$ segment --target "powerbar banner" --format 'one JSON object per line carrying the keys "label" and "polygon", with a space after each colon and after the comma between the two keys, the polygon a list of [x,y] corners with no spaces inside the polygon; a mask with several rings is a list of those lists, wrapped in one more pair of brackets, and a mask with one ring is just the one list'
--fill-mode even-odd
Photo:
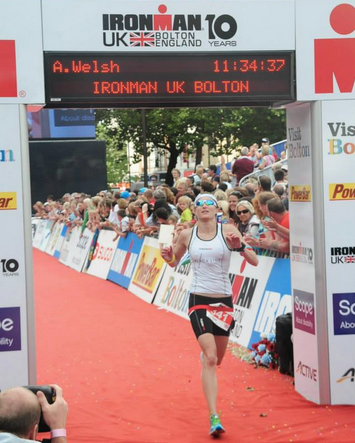
{"label": "powerbar banner", "polygon": [[167,266],[160,254],[160,249],[158,240],[150,237],[145,237],[142,249],[138,261],[134,274],[129,287],[129,291],[138,296],[147,302],[152,303],[163,274]]}
{"label": "powerbar banner", "polygon": [[125,288],[129,287],[144,240],[139,238],[133,233],[128,233],[126,238],[121,237],[118,243],[107,279]]}

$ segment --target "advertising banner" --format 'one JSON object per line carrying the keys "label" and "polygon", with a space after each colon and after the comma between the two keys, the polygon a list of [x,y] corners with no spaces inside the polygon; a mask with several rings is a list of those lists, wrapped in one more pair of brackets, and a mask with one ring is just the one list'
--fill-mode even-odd
{"label": "advertising banner", "polygon": [[355,391],[352,387],[354,378],[354,365],[353,353],[348,351],[355,348],[355,307],[354,284],[355,262],[355,238],[352,220],[355,216],[354,192],[355,184],[355,100],[322,102],[323,161],[325,244],[327,295],[328,329],[330,368],[330,380],[332,404],[355,404]]}
{"label": "advertising banner", "polygon": [[43,237],[45,229],[47,225],[47,220],[39,220],[36,230],[35,235],[33,239],[33,247],[39,249],[42,242]]}
{"label": "advertising banner", "polygon": [[87,229],[85,229],[83,233],[78,237],[76,242],[74,246],[67,262],[67,265],[76,271],[81,272],[83,268],[85,262],[87,258],[93,236],[93,232]]}
{"label": "advertising banner", "polygon": [[[18,105],[0,105],[0,242],[0,389],[27,384],[29,375],[28,367],[29,363],[27,332],[27,291],[26,272],[27,268],[24,226],[25,219],[22,174],[22,169],[24,165],[21,154],[20,109]],[[29,239],[31,236],[31,223],[29,219],[28,231]],[[0,24],[4,16],[1,13]]]}
{"label": "advertising banner", "polygon": [[40,221],[40,219],[38,218],[32,218],[31,222],[32,226],[32,239],[33,241],[36,233],[36,231],[37,227]]}
{"label": "advertising banner", "polygon": [[[106,280],[114,257],[114,254],[117,248],[118,240],[113,241],[117,234],[113,231],[107,230],[101,230],[97,241],[94,253],[89,268],[86,273]],[[90,249],[90,243],[89,246]]]}
{"label": "advertising banner", "polygon": [[[163,3],[155,1],[119,1],[99,0],[88,2],[84,0],[42,0],[44,36],[44,51],[153,52],[195,51],[294,50],[294,0],[256,1],[248,2],[235,0],[219,1],[204,1],[202,13],[200,2],[181,1],[177,2],[169,0]],[[267,22],[268,33],[264,32]],[[253,18],[251,27],[249,20]]]}
{"label": "advertising banner", "polygon": [[189,296],[190,292],[189,289],[192,282],[193,273],[191,268],[191,264],[188,252],[182,259],[177,267],[172,268],[167,265],[157,293],[154,300],[154,304],[178,315],[189,320],[188,312]]}
{"label": "advertising banner", "polygon": [[[290,224],[292,228],[290,234],[290,252],[293,295],[293,323],[295,380],[296,390],[309,400],[319,403],[320,399],[319,392],[320,388],[318,375],[319,369],[318,348],[319,344],[317,339],[316,322],[316,315],[317,297],[315,283],[314,211],[317,207],[317,202],[312,196],[313,187],[312,164],[313,159],[312,132],[311,127],[312,121],[310,104],[303,104],[287,108],[288,163],[290,195]],[[322,299],[324,295],[320,293],[319,303],[325,303]]]}
{"label": "advertising banner", "polygon": [[[275,332],[275,321],[278,316],[292,311],[292,303],[290,277],[290,261],[286,259],[275,259],[271,271],[268,275],[268,278],[262,298],[259,304],[257,312],[255,316],[255,322],[251,318],[252,323],[251,328],[252,331],[248,345],[250,348],[252,344],[259,341],[261,332],[268,333]],[[265,260],[272,260],[270,259],[265,257]]]}
{"label": "advertising banner", "polygon": [[59,223],[55,223],[53,227],[52,228],[51,235],[47,243],[46,247],[45,252],[52,256],[54,255],[55,249],[56,244],[61,233],[62,227],[63,226]]}
{"label": "advertising banner", "polygon": [[53,221],[47,220],[42,234],[42,238],[41,242],[39,246],[39,249],[44,252],[46,249],[48,243],[49,243],[52,233],[52,231]]}
{"label": "advertising banner", "polygon": [[297,80],[297,99],[301,101],[347,99],[355,99],[355,56],[355,41],[354,37],[355,25],[355,7],[354,2],[344,2],[340,0],[296,0],[295,4],[296,12],[296,58]]}
{"label": "advertising banner", "polygon": [[232,253],[230,269],[230,276],[232,280],[232,288],[233,294],[235,326],[231,333],[230,340],[246,347],[248,347],[253,330],[253,326],[256,318],[269,276],[275,262],[275,258],[263,257],[258,257],[260,263],[255,267],[247,263],[245,259],[238,253]]}
{"label": "advertising banner", "polygon": [[138,261],[134,274],[129,287],[129,291],[138,296],[149,303],[153,302],[155,294],[167,265],[160,255],[160,250],[158,240],[150,237],[145,237],[142,249]]}
{"label": "advertising banner", "polygon": [[79,239],[81,231],[79,227],[75,227],[71,230],[67,232],[61,248],[59,260],[62,264],[69,266],[70,259],[73,254],[75,247]]}
{"label": "advertising banner", "polygon": [[41,0],[30,0],[26,1],[18,0],[2,0],[1,4],[0,25],[0,64],[1,68],[0,85],[0,103],[13,104],[37,104],[45,102],[44,91],[44,81],[42,35],[41,6]]}
{"label": "advertising banner", "polygon": [[59,259],[61,251],[62,245],[64,241],[67,231],[68,228],[67,227],[65,224],[61,224],[61,231],[56,244],[53,256],[58,259]]}
{"label": "advertising banner", "polygon": [[128,233],[126,238],[120,237],[107,279],[116,283],[125,288],[128,288],[136,266],[137,262],[144,240],[139,238],[133,233]]}

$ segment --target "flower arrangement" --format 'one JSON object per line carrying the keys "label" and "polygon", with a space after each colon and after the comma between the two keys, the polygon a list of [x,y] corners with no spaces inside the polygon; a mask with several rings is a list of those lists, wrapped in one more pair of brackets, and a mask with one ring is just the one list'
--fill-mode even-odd
{"label": "flower arrangement", "polygon": [[278,356],[276,352],[275,338],[275,334],[271,333],[261,333],[260,336],[261,340],[256,343],[252,344],[252,351],[250,355],[253,362],[257,366],[262,366],[273,369],[278,367],[277,359],[278,361]]}

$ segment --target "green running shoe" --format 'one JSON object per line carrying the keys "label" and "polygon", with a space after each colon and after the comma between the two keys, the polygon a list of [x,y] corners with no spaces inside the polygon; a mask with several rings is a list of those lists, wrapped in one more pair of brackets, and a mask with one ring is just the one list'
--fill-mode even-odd
{"label": "green running shoe", "polygon": [[225,432],[225,430],[221,423],[219,416],[216,414],[211,414],[210,419],[210,435],[214,437],[218,437],[221,434]]}

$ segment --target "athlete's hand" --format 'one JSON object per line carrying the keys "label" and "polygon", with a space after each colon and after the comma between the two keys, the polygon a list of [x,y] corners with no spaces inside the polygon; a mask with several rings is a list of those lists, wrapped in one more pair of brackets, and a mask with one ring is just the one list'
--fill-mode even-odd
{"label": "athlete's hand", "polygon": [[173,257],[173,251],[172,246],[168,246],[170,247],[165,247],[161,249],[161,255],[163,259],[167,262],[171,262]]}
{"label": "athlete's hand", "polygon": [[238,249],[241,247],[241,237],[235,233],[227,233],[226,235],[226,239],[231,249],[235,248]]}

